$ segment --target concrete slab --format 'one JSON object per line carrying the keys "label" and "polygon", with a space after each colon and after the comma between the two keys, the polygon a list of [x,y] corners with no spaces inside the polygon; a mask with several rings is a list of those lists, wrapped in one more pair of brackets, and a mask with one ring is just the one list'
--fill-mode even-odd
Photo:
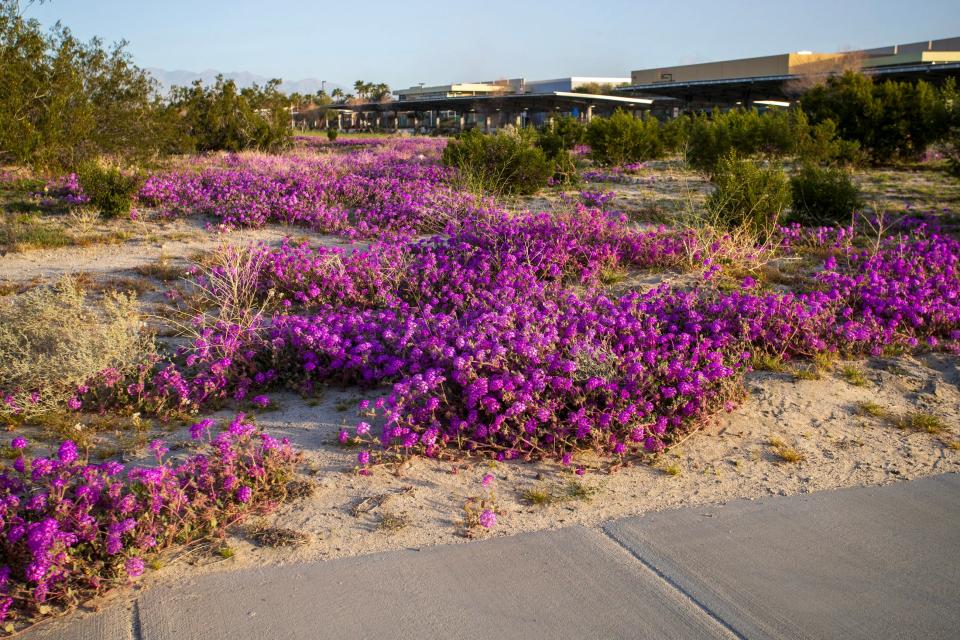
{"label": "concrete slab", "polygon": [[960,628],[960,475],[949,474],[889,486],[851,489],[665,512],[615,522],[604,527],[609,535],[745,638],[926,638],[958,638]]}
{"label": "concrete slab", "polygon": [[46,622],[24,635],[31,640],[134,640],[134,613],[124,606],[112,606],[98,613],[90,614],[73,614],[64,619]]}
{"label": "concrete slab", "polygon": [[599,531],[575,527],[481,542],[388,553],[312,564],[265,568],[209,575],[171,587],[153,587],[139,601],[141,640],[200,638],[204,640],[362,638],[551,638],[733,638],[729,632]]}

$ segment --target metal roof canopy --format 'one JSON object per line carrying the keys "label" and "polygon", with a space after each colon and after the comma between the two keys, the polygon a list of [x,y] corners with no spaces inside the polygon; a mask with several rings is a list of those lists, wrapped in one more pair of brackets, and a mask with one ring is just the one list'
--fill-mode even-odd
{"label": "metal roof canopy", "polygon": [[[745,90],[752,93],[769,92],[764,98],[788,97],[783,90],[785,83],[811,76],[785,75],[761,76],[753,77],[654,83],[628,86],[617,90],[628,93],[658,94],[651,97],[661,99],[665,97],[706,102],[710,100],[740,98]],[[951,76],[960,78],[960,63],[931,63],[862,69],[864,75],[895,79],[938,79]],[[836,74],[824,73],[812,75],[826,78]]]}
{"label": "metal roof canopy", "polygon": [[431,99],[353,104],[342,107],[356,112],[369,111],[387,112],[385,111],[418,112],[437,110],[470,111],[480,111],[487,112],[506,109],[512,111],[533,110],[541,110],[545,111],[567,107],[607,106],[611,107],[624,106],[636,108],[650,107],[655,99],[578,93],[574,92],[552,92],[540,94],[508,94],[492,96],[462,96]]}

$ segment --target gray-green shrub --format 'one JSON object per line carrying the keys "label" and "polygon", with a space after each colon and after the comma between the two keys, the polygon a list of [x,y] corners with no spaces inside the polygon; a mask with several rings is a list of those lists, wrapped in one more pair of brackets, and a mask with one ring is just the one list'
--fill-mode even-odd
{"label": "gray-green shrub", "polygon": [[848,171],[838,167],[824,168],[808,163],[803,166],[799,172],[790,179],[792,199],[792,209],[789,220],[806,225],[850,224],[854,215],[864,204],[859,190],[852,180]]}
{"label": "gray-green shrub", "polygon": [[766,237],[773,231],[780,217],[789,206],[791,201],[790,184],[784,171],[778,165],[762,166],[753,161],[739,156],[735,153],[729,153],[718,161],[712,179],[714,190],[706,202],[713,224],[726,229],[746,228],[760,237]]}
{"label": "gray-green shrub", "polygon": [[0,394],[13,400],[19,412],[5,402],[0,402],[0,415],[16,415],[26,418],[62,409],[79,387],[109,367],[123,376],[149,360],[154,352],[152,340],[144,334],[142,320],[137,311],[135,298],[111,292],[98,302],[89,301],[74,280],[65,279],[53,286],[40,286],[20,294],[0,298]]}

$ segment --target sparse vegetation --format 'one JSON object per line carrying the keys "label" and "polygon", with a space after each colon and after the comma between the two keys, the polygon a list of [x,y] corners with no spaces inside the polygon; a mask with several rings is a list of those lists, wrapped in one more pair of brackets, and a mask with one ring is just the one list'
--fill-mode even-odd
{"label": "sparse vegetation", "polygon": [[772,452],[781,462],[793,464],[799,463],[806,460],[806,456],[796,448],[790,445],[778,437],[770,438],[769,444]]}
{"label": "sparse vegetation", "polygon": [[943,419],[936,415],[925,411],[912,411],[896,418],[894,424],[900,428],[924,432],[931,434],[938,434],[947,430],[947,426]]}
{"label": "sparse vegetation", "polygon": [[865,400],[857,403],[856,408],[857,412],[861,415],[876,418],[887,418],[889,415],[889,410],[877,403],[869,400]]}
{"label": "sparse vegetation", "polygon": [[868,386],[868,381],[861,368],[853,365],[846,365],[841,370],[842,377],[850,384],[854,386],[863,387]]}

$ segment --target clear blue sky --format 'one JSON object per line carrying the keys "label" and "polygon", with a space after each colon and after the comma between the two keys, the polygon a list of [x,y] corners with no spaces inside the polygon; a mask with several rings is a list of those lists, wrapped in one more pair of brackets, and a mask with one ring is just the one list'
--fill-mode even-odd
{"label": "clear blue sky", "polygon": [[294,80],[310,77],[351,85],[355,79],[389,83],[392,87],[508,77],[538,79],[576,75],[628,76],[631,69],[804,50],[829,51],[877,46],[960,35],[960,2],[956,0],[803,0],[799,2],[698,0],[645,2],[641,0],[476,0],[472,2],[432,0],[338,0],[314,2],[266,2],[262,0],[52,0],[49,4],[31,6],[26,13],[49,25],[59,19],[84,39],[98,34],[108,41],[126,38],[139,65],[166,69],[240,71]]}

